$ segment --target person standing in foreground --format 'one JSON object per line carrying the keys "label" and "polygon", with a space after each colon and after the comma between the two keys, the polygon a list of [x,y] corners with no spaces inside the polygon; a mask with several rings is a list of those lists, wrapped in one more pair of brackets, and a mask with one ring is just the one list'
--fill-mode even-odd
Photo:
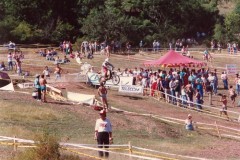
{"label": "person standing in foreground", "polygon": [[39,81],[42,94],[42,99],[43,97],[42,102],[47,102],[46,99],[46,86],[47,82],[46,79],[45,79],[43,74],[42,73],[40,80]]}
{"label": "person standing in foreground", "polygon": [[107,94],[107,90],[102,82],[101,84],[100,82],[100,87],[98,89],[98,94],[101,98],[102,103],[104,110],[107,110],[108,109]]}
{"label": "person standing in foreground", "polygon": [[[113,140],[112,135],[112,126],[110,121],[107,117],[106,119],[106,114],[105,110],[101,110],[99,114],[100,114],[100,118],[96,120],[95,130],[95,134],[94,139],[97,140],[99,146],[97,147],[99,148],[103,148],[103,146],[106,148],[109,148],[109,146],[105,146],[103,145],[109,145],[109,141],[110,142]],[[106,158],[109,156],[109,152],[104,152],[103,154],[103,151],[99,151],[99,156],[102,157],[103,157],[104,153]]]}

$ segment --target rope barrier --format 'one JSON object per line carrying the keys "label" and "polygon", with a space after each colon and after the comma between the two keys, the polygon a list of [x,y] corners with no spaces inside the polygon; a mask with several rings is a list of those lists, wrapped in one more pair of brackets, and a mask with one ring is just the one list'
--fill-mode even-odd
{"label": "rope barrier", "polygon": [[150,154],[144,153],[142,152],[132,151],[132,153],[136,153],[137,154],[149,156],[157,158],[160,158],[168,160],[177,160],[179,159],[170,158],[162,156]]}
{"label": "rope barrier", "polygon": [[175,154],[163,152],[153,150],[139,147],[133,146],[132,147],[132,148],[140,150],[148,151],[162,154],[167,154],[168,155],[181,157],[185,158],[189,158],[199,160],[206,160],[203,158],[188,156],[186,156]]}
{"label": "rope barrier", "polygon": [[104,160],[104,159],[94,156],[87,154],[77,151],[67,148],[61,147],[61,149],[69,151],[73,153],[77,153],[75,154],[81,155],[92,158],[99,160]]}

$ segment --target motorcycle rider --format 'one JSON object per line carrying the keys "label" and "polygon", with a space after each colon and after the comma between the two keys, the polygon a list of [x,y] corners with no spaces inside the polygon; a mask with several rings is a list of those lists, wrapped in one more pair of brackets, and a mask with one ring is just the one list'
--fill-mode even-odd
{"label": "motorcycle rider", "polygon": [[[106,80],[110,79],[112,75],[111,76],[112,72],[112,71],[114,67],[109,61],[109,58],[106,58],[102,64],[102,68],[104,75],[104,76]],[[109,75],[108,73],[109,70]]]}

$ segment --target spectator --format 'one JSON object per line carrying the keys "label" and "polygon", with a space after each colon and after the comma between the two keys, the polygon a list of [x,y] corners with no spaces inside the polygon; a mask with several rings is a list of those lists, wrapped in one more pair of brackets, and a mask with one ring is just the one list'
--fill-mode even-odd
{"label": "spectator", "polygon": [[170,102],[170,98],[169,93],[170,95],[170,90],[169,83],[170,83],[168,78],[166,76],[164,82],[163,80],[163,85],[165,96],[166,102],[170,103],[168,102]]}
{"label": "spectator", "polygon": [[47,102],[46,99],[46,90],[47,90],[46,86],[47,82],[46,79],[45,79],[43,74],[42,73],[40,80],[39,81],[42,95],[42,102],[46,103]]}
{"label": "spectator", "polygon": [[185,121],[185,128],[188,130],[192,130],[190,131],[194,130],[193,124],[192,115],[190,114],[188,114],[188,117]]}
{"label": "spectator", "polygon": [[37,101],[41,101],[41,93],[40,80],[39,82],[40,75],[38,74],[35,75],[34,85],[37,91],[37,98],[36,96]]}
{"label": "spectator", "polygon": [[213,91],[212,87],[208,81],[206,83],[206,92],[208,93],[209,99],[209,104],[212,105],[212,95]]}
{"label": "spectator", "polygon": [[196,89],[198,89],[200,94],[200,98],[203,98],[203,80],[201,79],[201,75],[198,75],[198,77],[195,82],[196,84]]}
{"label": "spectator", "polygon": [[70,61],[66,56],[65,54],[63,61],[65,63],[71,62]]}
{"label": "spectator", "polygon": [[171,102],[172,104],[176,104],[176,99],[175,96],[176,98],[175,90],[177,86],[175,80],[175,78],[172,78],[169,84],[169,86],[171,94]]}
{"label": "spectator", "polygon": [[6,67],[3,61],[2,61],[0,65],[0,71],[5,71],[6,69]]}
{"label": "spectator", "polygon": [[21,63],[23,63],[19,60],[21,59],[17,57],[16,60],[16,70],[19,76],[23,75],[22,74],[22,70]]}
{"label": "spectator", "polygon": [[221,78],[223,82],[224,88],[224,89],[228,89],[228,81],[227,74],[224,72],[222,72]]}
{"label": "spectator", "polygon": [[216,82],[217,84],[216,80],[216,77],[212,74],[214,73],[210,73],[208,77],[208,81],[210,82],[210,86],[212,87],[214,95],[218,94],[217,93]]}
{"label": "spectator", "polygon": [[8,57],[8,70],[13,70],[13,57],[11,52],[9,52]]}
{"label": "spectator", "polygon": [[192,84],[190,84],[186,85],[185,89],[186,87],[186,92],[188,99],[189,107],[191,107],[193,103],[193,97],[194,91],[191,85]]}
{"label": "spectator", "polygon": [[240,95],[240,78],[238,74],[236,74],[235,83],[236,83],[236,87],[237,95]]}
{"label": "spectator", "polygon": [[54,72],[56,75],[55,80],[61,79],[61,75],[63,70],[62,69],[59,65],[60,64],[57,64],[55,70],[55,72]]}
{"label": "spectator", "polygon": [[45,79],[50,78],[50,71],[48,67],[49,66],[45,66],[45,69],[43,70],[43,74],[45,78]]}
{"label": "spectator", "polygon": [[230,86],[229,91],[229,95],[232,102],[232,107],[235,107],[235,98],[237,97],[237,93],[236,95],[234,88],[233,90],[233,86]]}
{"label": "spectator", "polygon": [[[99,146],[97,147],[99,148],[103,148],[103,145],[109,145],[112,140],[113,140],[112,135],[112,126],[110,121],[107,117],[106,119],[106,112],[103,110],[101,110],[99,114],[100,114],[100,119],[98,119],[96,120],[95,129],[95,135],[94,139],[97,140]],[[103,157],[105,153],[105,157],[107,158],[109,157],[109,152],[107,152],[99,151],[99,156],[102,157]],[[105,148],[109,148],[109,146],[104,146]]]}
{"label": "spectator", "polygon": [[226,116],[229,121],[229,118],[227,112],[227,100],[226,95],[221,95],[220,103],[221,101],[222,103],[222,109],[220,111],[220,118],[222,115],[223,112]]}
{"label": "spectator", "polygon": [[196,90],[196,96],[195,94],[196,99],[197,109],[202,109],[202,105],[201,107],[202,102],[200,101],[202,101],[201,96],[199,89]]}
{"label": "spectator", "polygon": [[187,102],[187,95],[185,89],[185,88],[182,84],[181,89],[181,98],[183,107],[186,108]]}

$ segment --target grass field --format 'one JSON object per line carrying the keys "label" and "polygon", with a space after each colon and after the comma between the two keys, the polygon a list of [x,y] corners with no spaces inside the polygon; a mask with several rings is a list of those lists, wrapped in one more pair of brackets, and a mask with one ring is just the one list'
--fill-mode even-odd
{"label": "grass field", "polygon": [[[88,107],[79,105],[72,105],[62,102],[58,102],[53,100],[48,97],[48,103],[40,103],[32,99],[31,95],[19,93],[4,92],[0,92],[0,135],[5,136],[14,136],[27,139],[34,139],[35,135],[47,130],[58,137],[59,141],[66,142],[86,144],[94,144],[97,142],[93,139],[95,120],[99,117],[97,112]],[[240,142],[233,139],[225,138],[219,139],[216,130],[210,130],[198,129],[193,132],[186,131],[183,124],[181,125],[171,123],[156,119],[152,117],[136,116],[116,112],[112,112],[107,115],[113,123],[113,130],[114,144],[127,144],[130,140],[133,145],[165,152],[183,155],[213,159],[239,159],[240,155],[239,151],[240,147]],[[120,94],[116,91],[110,89],[109,94],[109,101],[112,106],[125,110],[138,113],[148,113],[182,119],[185,119],[188,113],[193,114],[194,120],[199,122],[212,123],[216,121],[220,124],[233,127],[239,129],[239,124],[220,119],[189,110],[174,107],[161,101],[156,101],[147,97]],[[116,67],[121,69],[139,67],[143,67],[143,61],[153,59],[160,57],[164,52],[160,54],[145,53],[128,56],[129,55],[111,55],[110,60]],[[36,55],[32,49],[27,49],[23,64],[23,69],[30,72],[31,75],[27,80],[33,80],[32,74],[41,73],[46,64],[53,70],[54,66],[52,62],[47,61],[43,58]],[[225,63],[234,63],[238,64],[239,56],[228,56],[225,54],[214,54],[214,59],[212,64],[208,64],[209,66],[218,67],[219,71],[223,70]],[[64,72],[74,73],[80,71],[80,66],[72,59],[70,64],[62,65]],[[12,152],[11,148],[4,146],[0,146],[0,159],[7,160],[12,157]],[[93,60],[83,59],[99,69],[105,56],[97,54]],[[74,91],[82,93],[83,92],[91,93],[97,95],[96,89],[84,85],[84,89],[78,89],[76,86]],[[129,158],[122,156],[117,156],[112,153],[110,159],[116,159]],[[1,52],[0,58],[6,62],[6,52]],[[201,54],[197,52],[192,54],[196,59],[201,59]],[[90,151],[85,152],[96,156],[97,152]],[[25,90],[15,89],[18,91],[23,91],[31,93],[32,90]],[[239,112],[239,108],[231,108],[231,110]],[[169,157],[180,159],[187,159],[173,156]],[[10,76],[16,73],[9,72]],[[74,86],[78,84],[70,84]]]}

